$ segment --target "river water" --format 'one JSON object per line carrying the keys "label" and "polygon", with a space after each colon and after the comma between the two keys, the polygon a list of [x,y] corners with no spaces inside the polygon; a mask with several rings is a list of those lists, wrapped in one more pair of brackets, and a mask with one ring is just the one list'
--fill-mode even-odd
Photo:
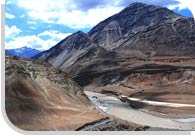
{"label": "river water", "polygon": [[96,98],[98,97],[89,97],[89,98],[94,105],[99,109],[100,109],[105,112],[107,112],[107,111],[110,107],[110,105],[108,103],[104,102],[101,101]]}
{"label": "river water", "polygon": [[176,119],[172,119],[172,120],[177,122],[186,123],[195,122],[195,118],[178,118]]}

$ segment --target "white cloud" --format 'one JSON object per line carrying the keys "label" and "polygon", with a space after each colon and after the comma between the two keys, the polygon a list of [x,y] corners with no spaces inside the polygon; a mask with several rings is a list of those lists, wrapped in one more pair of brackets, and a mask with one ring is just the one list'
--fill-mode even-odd
{"label": "white cloud", "polygon": [[9,5],[7,4],[11,4],[11,0],[6,0],[6,4]]}
{"label": "white cloud", "polygon": [[9,41],[7,42],[6,40],[5,45],[6,49],[10,49],[19,48],[25,46],[32,48],[39,49],[39,50],[48,49],[53,46],[57,43],[57,41],[49,39],[48,40],[44,40],[37,36],[35,35],[31,35],[33,36],[26,36],[18,37],[12,40],[13,41]]}
{"label": "white cloud", "polygon": [[77,7],[73,1],[69,0],[58,0],[58,2],[57,2],[53,0],[26,0],[19,0],[18,3],[19,6],[26,9],[28,14],[31,18],[43,21],[46,23],[51,24],[60,24],[76,29],[84,28],[88,28],[92,27],[101,21],[114,14],[120,11],[123,7],[119,7],[111,5],[107,5],[103,7],[98,7],[84,11],[77,9]]}
{"label": "white cloud", "polygon": [[73,33],[63,33],[53,30],[49,30],[51,31],[45,31],[39,34],[38,36],[40,37],[45,36],[49,36],[51,39],[56,40],[61,40],[72,34]]}
{"label": "white cloud", "polygon": [[[5,45],[6,49],[10,49],[19,48],[25,46],[32,48],[34,48],[40,50],[46,50],[50,48],[55,45],[66,37],[72,33],[61,33],[57,31],[51,30],[53,31],[45,31],[37,35],[27,36],[22,36],[16,37],[9,41],[6,41]],[[49,36],[49,39],[45,40],[41,37],[44,36]]]}
{"label": "white cloud", "polygon": [[178,7],[179,7],[179,10],[187,8],[187,7],[184,3],[180,3],[179,4],[180,0],[171,0],[167,1],[161,0],[152,0],[148,1],[144,0],[113,0],[112,2],[109,0],[94,1],[90,0],[58,0],[57,2],[54,0],[18,0],[18,6],[19,6],[27,10],[27,14],[33,19],[37,20],[42,21],[49,24],[59,24],[70,27],[71,28],[77,29],[86,28],[90,28],[94,26],[101,21],[123,9],[124,7],[133,2],[143,2],[149,4],[153,4],[157,5],[166,6],[170,9],[174,9]]}
{"label": "white cloud", "polygon": [[172,10],[178,8],[178,10],[188,9],[187,8],[192,12],[192,13],[195,18],[195,10],[194,6],[195,2],[194,0],[187,0],[189,1],[183,0],[177,0],[179,3],[180,1],[180,3],[173,5],[168,5],[167,7]]}
{"label": "white cloud", "polygon": [[176,0],[183,4],[183,6],[184,6],[188,7],[191,11],[194,17],[195,17],[195,7],[194,9],[195,1],[193,0]]}
{"label": "white cloud", "polygon": [[189,8],[188,7],[182,3],[178,3],[180,4],[172,5],[168,5],[167,8],[171,10],[178,8],[178,10],[181,10]]}
{"label": "white cloud", "polygon": [[30,20],[26,22],[30,25],[36,25],[38,23],[35,21]]}
{"label": "white cloud", "polygon": [[35,30],[38,28],[34,26],[30,26],[29,28]]}
{"label": "white cloud", "polygon": [[100,7],[93,9],[87,10],[89,11],[84,12],[77,10],[75,10],[71,12],[63,12],[65,11],[60,12],[56,21],[58,24],[62,24],[69,27],[78,29],[81,28],[90,28],[94,26],[108,17],[114,14],[120,12],[118,11],[122,10],[122,7],[116,7],[109,6],[101,8]]}
{"label": "white cloud", "polygon": [[9,39],[11,39],[15,37],[20,33],[23,31],[21,30],[15,26],[12,26],[10,27],[6,25],[5,28],[5,37]]}
{"label": "white cloud", "polygon": [[7,13],[5,13],[5,17],[9,19],[11,19],[15,18],[15,16],[11,14]]}
{"label": "white cloud", "polygon": [[23,14],[18,17],[23,18],[26,16]]}

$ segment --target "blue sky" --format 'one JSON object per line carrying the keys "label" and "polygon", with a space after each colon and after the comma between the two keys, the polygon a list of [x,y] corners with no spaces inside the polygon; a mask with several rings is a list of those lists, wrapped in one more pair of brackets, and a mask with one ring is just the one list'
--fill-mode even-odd
{"label": "blue sky", "polygon": [[84,32],[88,32],[91,28],[101,21],[114,14],[120,11],[124,8],[131,3],[136,2],[141,2],[149,4],[157,5],[166,7],[176,12],[185,16],[191,17],[193,16],[191,12],[187,7],[187,6],[174,0],[169,0],[165,2],[165,0],[111,0],[93,0],[6,0],[5,12],[6,16],[6,23],[5,28],[6,38],[5,49],[19,48],[25,46],[41,50],[45,50],[50,48],[69,35],[79,30]]}

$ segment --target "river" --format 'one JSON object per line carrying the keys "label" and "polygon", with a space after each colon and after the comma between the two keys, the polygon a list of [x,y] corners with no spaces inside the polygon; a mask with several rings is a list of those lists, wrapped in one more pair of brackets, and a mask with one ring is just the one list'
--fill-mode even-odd
{"label": "river", "polygon": [[121,101],[116,97],[115,96],[97,93],[95,92],[85,91],[86,94],[95,106],[100,109],[104,112],[106,113],[127,121],[142,125],[149,126],[153,128],[173,129],[182,130],[195,130],[195,122],[193,121],[192,120],[187,122],[182,120],[172,119],[154,116],[136,109],[131,108],[128,104]]}

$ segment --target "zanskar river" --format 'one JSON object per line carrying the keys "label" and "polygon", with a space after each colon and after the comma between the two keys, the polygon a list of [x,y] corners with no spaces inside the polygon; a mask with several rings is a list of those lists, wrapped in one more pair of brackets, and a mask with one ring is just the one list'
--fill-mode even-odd
{"label": "zanskar river", "polygon": [[151,128],[148,130],[162,130],[160,131],[167,130],[195,130],[195,118],[185,118],[175,119],[159,117],[152,115],[149,114],[136,109],[134,109],[127,103],[123,102],[120,100],[115,96],[98,93],[89,91],[85,91],[85,93],[92,102],[96,107],[97,108],[103,112],[121,119],[131,122],[142,125],[150,126]]}

